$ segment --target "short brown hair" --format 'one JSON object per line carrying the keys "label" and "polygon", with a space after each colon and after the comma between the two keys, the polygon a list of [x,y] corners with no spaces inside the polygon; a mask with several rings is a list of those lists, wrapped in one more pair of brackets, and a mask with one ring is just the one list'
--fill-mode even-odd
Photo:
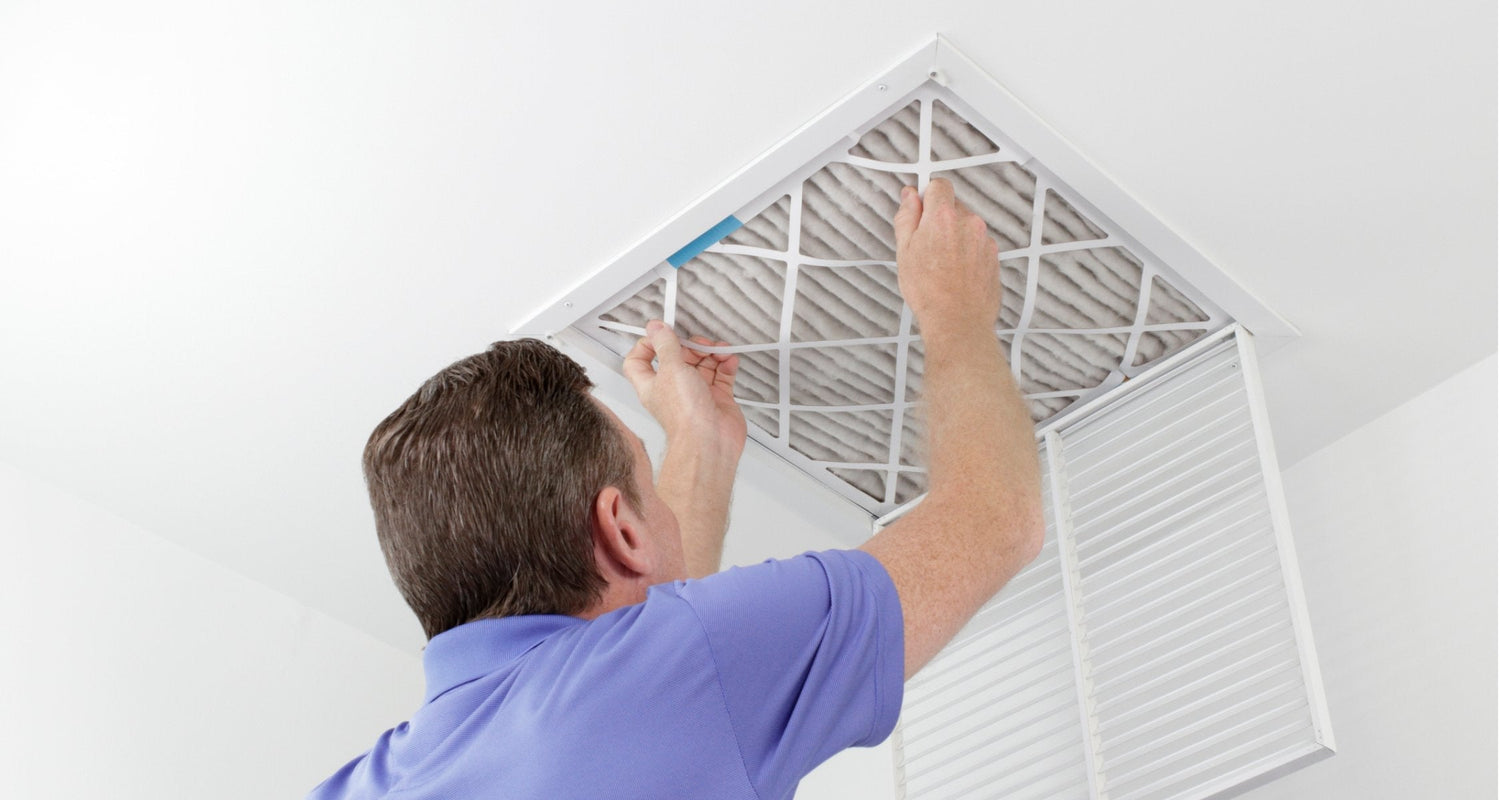
{"label": "short brown hair", "polygon": [[456,362],[433,377],[374,429],[364,450],[363,465],[380,544],[395,583],[430,637],[473,619],[529,614],[578,614],[597,600],[605,584],[594,561],[591,526],[593,500],[605,486],[618,486],[632,507],[639,508],[632,451],[606,414],[587,393],[593,384],[578,364],[541,340],[497,341],[488,350]]}

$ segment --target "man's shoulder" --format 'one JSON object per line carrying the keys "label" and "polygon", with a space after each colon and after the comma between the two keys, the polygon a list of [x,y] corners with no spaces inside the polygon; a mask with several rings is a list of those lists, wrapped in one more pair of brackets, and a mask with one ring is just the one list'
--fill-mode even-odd
{"label": "man's shoulder", "polygon": [[682,599],[700,612],[801,613],[822,609],[852,593],[894,593],[894,585],[879,561],[867,553],[856,550],[808,551],[790,558],[770,559],[750,566],[736,566],[698,580],[680,581],[652,588],[661,596]]}

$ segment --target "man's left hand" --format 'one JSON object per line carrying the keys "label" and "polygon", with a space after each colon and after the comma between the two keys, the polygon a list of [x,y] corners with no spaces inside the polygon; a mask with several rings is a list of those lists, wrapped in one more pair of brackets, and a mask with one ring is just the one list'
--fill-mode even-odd
{"label": "man's left hand", "polygon": [[[738,354],[708,353],[684,346],[672,330],[655,319],[646,325],[647,336],[639,340],[625,358],[623,372],[633,385],[643,405],[665,430],[670,444],[674,442],[717,446],[736,456],[742,451],[746,437],[746,422],[732,392],[739,365]],[[690,341],[705,345],[727,345],[696,335]]]}

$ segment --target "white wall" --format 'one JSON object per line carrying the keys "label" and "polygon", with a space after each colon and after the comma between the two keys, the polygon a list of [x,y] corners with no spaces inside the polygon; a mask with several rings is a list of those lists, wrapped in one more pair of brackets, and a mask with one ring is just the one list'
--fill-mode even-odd
{"label": "white wall", "polygon": [[1479,798],[1496,796],[1496,631],[1497,520],[1496,515],[1496,359],[1494,355],[1284,470],[1285,489],[1338,749],[1336,756],[1246,794],[1247,800],[1393,798]]}
{"label": "white wall", "polygon": [[126,798],[202,797],[255,799],[300,797],[419,705],[422,689],[419,654],[404,652],[102,511],[0,464],[0,526],[6,551],[0,559],[0,685],[0,796],[18,798]]}

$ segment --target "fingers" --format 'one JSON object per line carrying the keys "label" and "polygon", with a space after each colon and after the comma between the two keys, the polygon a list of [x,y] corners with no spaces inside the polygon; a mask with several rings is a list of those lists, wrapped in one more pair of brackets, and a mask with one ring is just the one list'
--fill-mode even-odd
{"label": "fingers", "polygon": [[[740,362],[738,354],[730,353],[715,354],[715,358],[720,362],[716,374],[715,383],[732,391],[733,384],[736,377]],[[715,343],[720,346],[728,346],[728,342],[720,341]]]}
{"label": "fingers", "polygon": [[[711,370],[715,361],[714,354],[708,353],[698,348],[689,345],[682,348],[682,356],[684,363],[701,369],[706,367]],[[712,346],[713,342],[701,335],[694,335],[688,341],[692,344]]]}
{"label": "fingers", "polygon": [[[719,361],[710,353],[704,352],[690,345],[683,348],[683,362],[687,365],[696,369],[702,379],[707,383],[712,384]],[[690,342],[694,344],[712,346],[713,342],[701,335],[697,335],[690,338]]]}
{"label": "fingers", "polygon": [[[690,347],[685,347],[685,362],[696,367],[701,377],[710,385],[732,387],[740,362],[737,353],[714,353],[702,352]],[[696,335],[690,338],[690,342],[707,346],[726,347],[730,344],[725,341],[715,341],[700,335]]]}
{"label": "fingers", "polygon": [[893,221],[898,251],[914,233],[924,218],[932,213],[955,212],[961,216],[973,215],[972,211],[956,198],[951,182],[943,178],[933,178],[924,194],[919,193],[914,187],[908,186],[901,189],[901,202]]}
{"label": "fingers", "polygon": [[924,215],[933,211],[954,208],[957,204],[952,185],[947,179],[939,178],[934,178],[928,185],[923,199]]}
{"label": "fingers", "polygon": [[650,320],[646,326],[646,338],[655,350],[657,358],[664,363],[674,363],[682,361],[682,348],[676,334],[660,320]]}
{"label": "fingers", "polygon": [[[639,339],[626,355],[621,370],[640,395],[647,390],[658,371],[652,362],[679,363],[697,370],[706,383],[731,385],[737,372],[740,361],[736,353],[709,353],[683,344],[672,330],[659,321],[653,320],[646,325],[646,337]],[[701,335],[695,335],[688,340],[695,344],[718,347],[728,347],[728,342],[711,340]]]}
{"label": "fingers", "polygon": [[962,224],[966,225],[970,236],[982,242],[981,247],[992,257],[997,257],[1000,251],[1000,244],[994,237],[989,235],[989,228],[984,219],[959,200],[956,206]]}
{"label": "fingers", "polygon": [[627,354],[622,365],[622,371],[643,399],[657,372],[651,363],[655,360],[668,364],[682,361],[682,347],[674,332],[658,320],[651,320],[646,327],[646,336],[638,341]]}
{"label": "fingers", "polygon": [[973,232],[978,233],[983,233],[988,229],[984,219],[961,205],[960,206],[960,216]]}
{"label": "fingers", "polygon": [[915,231],[922,214],[922,201],[916,188],[911,186],[905,186],[901,192],[901,203],[894,218],[894,225],[897,244],[899,249]]}
{"label": "fingers", "polygon": [[647,339],[641,338],[626,355],[622,368],[623,373],[643,400],[656,373],[651,364],[656,356],[655,346]]}

